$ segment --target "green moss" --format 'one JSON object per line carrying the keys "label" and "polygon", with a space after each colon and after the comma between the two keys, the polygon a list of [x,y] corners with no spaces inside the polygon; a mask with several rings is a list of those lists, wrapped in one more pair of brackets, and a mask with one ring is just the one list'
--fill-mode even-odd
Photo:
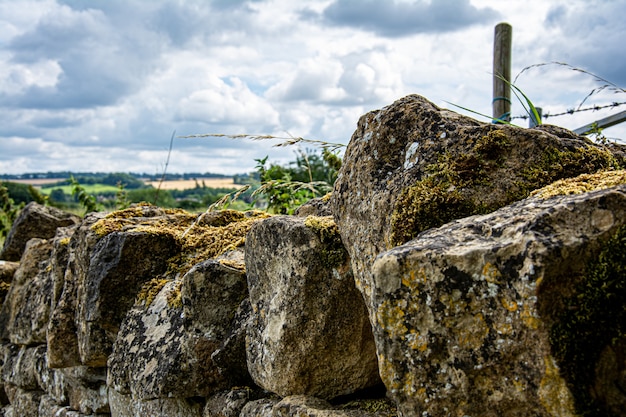
{"label": "green moss", "polygon": [[[413,185],[402,190],[396,202],[391,218],[391,231],[389,241],[391,247],[405,243],[426,229],[440,226],[452,220],[478,214],[483,214],[528,197],[533,190],[543,187],[559,179],[575,177],[581,174],[619,168],[619,164],[613,154],[605,147],[586,145],[560,150],[555,147],[547,147],[541,155],[534,156],[527,161],[528,166],[519,172],[519,168],[507,168],[507,159],[514,149],[505,129],[494,127],[485,135],[478,139],[468,152],[454,156],[446,152],[439,157],[437,163],[432,164],[426,168],[427,176]],[[488,195],[494,187],[498,187],[502,197],[492,198]],[[500,176],[504,176],[507,182],[501,182]]]}
{"label": "green moss", "polygon": [[395,209],[391,217],[391,230],[390,242],[393,247],[402,244],[410,240],[420,232],[433,227],[438,227],[452,220],[482,211],[481,207],[477,207],[470,201],[463,197],[456,186],[448,182],[439,182],[435,177],[429,177],[405,189],[398,198]]}
{"label": "green moss", "polygon": [[304,225],[315,233],[319,238],[323,245],[322,254],[322,260],[324,264],[332,268],[340,266],[346,263],[348,256],[340,236],[338,228],[331,216],[307,216],[304,221]]}
{"label": "green moss", "polygon": [[165,285],[170,281],[166,279],[156,278],[151,280],[143,284],[143,285],[137,296],[137,300],[144,303],[145,308],[149,307],[154,299]]}
{"label": "green moss", "polygon": [[585,277],[578,286],[574,296],[567,300],[562,316],[550,330],[550,338],[553,354],[574,396],[580,415],[598,417],[608,415],[593,398],[592,391],[595,374],[595,366],[603,349],[607,346],[623,341],[626,335],[626,226],[622,226],[606,244],[597,258],[590,262],[585,273]]}
{"label": "green moss", "polygon": [[178,280],[175,284],[171,290],[167,295],[167,301],[168,307],[173,308],[183,308],[181,289],[182,285],[182,281]]}
{"label": "green moss", "polygon": [[559,180],[540,189],[533,191],[531,195],[544,199],[555,196],[562,195],[580,194],[587,192],[609,188],[626,183],[626,170],[615,170],[613,171],[604,171],[592,174],[582,174],[576,177]]}

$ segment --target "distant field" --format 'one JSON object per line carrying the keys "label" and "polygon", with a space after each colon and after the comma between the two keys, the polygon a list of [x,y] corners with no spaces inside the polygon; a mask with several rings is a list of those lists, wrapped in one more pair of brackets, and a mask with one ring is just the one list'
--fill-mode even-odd
{"label": "distant field", "polygon": [[[195,188],[197,183],[198,184],[203,187],[203,183],[209,188],[238,188],[242,186],[234,183],[232,178],[197,178],[197,180],[179,180],[165,181],[162,183],[160,188],[166,190],[182,190]],[[159,187],[159,181],[148,181],[145,183],[151,185],[155,188]]]}
{"label": "distant field", "polygon": [[[114,186],[102,184],[81,184],[81,187],[89,194],[96,194],[106,192],[111,192],[116,193],[119,189]],[[49,194],[55,189],[62,189],[65,194],[71,195],[73,190],[73,186],[69,185],[60,186],[40,189],[43,194]]]}
{"label": "distant field", "polygon": [[54,183],[66,180],[68,178],[52,178],[48,179],[15,179],[5,180],[11,182],[24,184],[28,184],[32,185],[36,187],[41,185]]}

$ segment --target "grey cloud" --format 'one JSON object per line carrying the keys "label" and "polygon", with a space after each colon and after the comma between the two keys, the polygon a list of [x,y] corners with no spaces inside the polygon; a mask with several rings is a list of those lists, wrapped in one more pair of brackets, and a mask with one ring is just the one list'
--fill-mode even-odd
{"label": "grey cloud", "polygon": [[[593,1],[589,2],[581,2],[574,6],[565,8],[561,7],[554,8],[549,11],[546,18],[546,24],[561,31],[561,36],[544,40],[549,46],[550,54],[545,56],[546,60],[550,61],[554,60],[563,61],[573,66],[587,70],[622,87],[626,87],[626,56],[624,52],[624,39],[626,39],[626,27],[623,23],[623,17],[626,13],[626,3],[618,1]],[[624,101],[623,95],[621,99],[615,100]]]}
{"label": "grey cloud", "polygon": [[[373,32],[382,36],[393,37],[407,36],[419,33],[435,33],[456,31],[471,25],[491,22],[499,17],[499,13],[491,8],[477,8],[470,4],[469,0],[439,0],[430,2],[420,1],[413,3],[400,2],[395,0],[389,1],[363,0],[336,0],[323,11],[322,18],[326,23],[333,25],[354,27]],[[303,11],[303,17],[311,16],[311,11]]]}

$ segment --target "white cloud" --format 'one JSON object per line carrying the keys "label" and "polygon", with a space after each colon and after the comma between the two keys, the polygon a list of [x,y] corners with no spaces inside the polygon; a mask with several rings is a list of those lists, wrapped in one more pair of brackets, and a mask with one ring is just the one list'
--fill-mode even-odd
{"label": "white cloud", "polygon": [[[245,133],[301,136],[347,143],[361,114],[382,107],[407,94],[420,93],[440,106],[451,107],[446,100],[487,114],[491,112],[491,66],[494,23],[507,20],[513,27],[513,75],[529,65],[558,59],[589,70],[618,84],[626,83],[626,59],[621,51],[625,28],[621,21],[623,2],[568,0],[529,0],[508,2],[505,8],[500,0],[474,0],[358,2],[347,0],[277,0],[233,1],[85,2],[81,0],[0,1],[0,172],[61,169],[86,170],[157,171],[163,160],[173,129],[180,135],[203,133]],[[212,139],[199,141],[176,140],[171,160],[172,170],[235,172],[253,167],[255,158],[293,159],[293,152],[257,142]],[[567,68],[544,67],[527,70],[518,82],[531,99],[551,114],[575,107],[598,84],[590,77]],[[574,128],[622,109],[618,108],[547,119],[552,123]],[[589,105],[624,100],[624,95],[595,94]],[[612,135],[626,137],[626,125],[606,131]],[[522,114],[521,106],[514,101],[512,114]],[[453,7],[458,13],[444,14]]]}

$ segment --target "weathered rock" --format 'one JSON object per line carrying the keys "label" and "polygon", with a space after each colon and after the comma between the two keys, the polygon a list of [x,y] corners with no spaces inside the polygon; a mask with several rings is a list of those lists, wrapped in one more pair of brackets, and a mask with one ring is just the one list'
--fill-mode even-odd
{"label": "weathered rock", "polygon": [[[246,279],[242,271],[213,260],[209,260],[196,265],[179,281],[156,280],[144,288],[139,295],[139,303],[129,312],[124,321],[109,361],[109,385],[124,395],[130,393],[135,400],[169,397],[184,398],[195,396],[206,396],[237,382],[234,377],[243,371],[238,369],[233,373],[228,369],[221,369],[213,362],[212,357],[230,331],[236,310],[247,293]],[[242,346],[239,350],[241,357],[238,362],[245,362],[245,351]]]}
{"label": "weathered rock", "polygon": [[[78,299],[78,287],[79,277],[84,277],[88,272],[90,256],[98,240],[98,235],[92,231],[92,227],[106,215],[102,213],[92,213],[87,216],[76,230],[68,243],[67,261],[65,271],[61,281],[58,269],[54,270],[54,292],[52,310],[47,329],[47,357],[49,366],[53,368],[61,368],[77,366],[81,365],[81,361],[78,346],[76,315]],[[61,293],[57,293],[61,286]]]}
{"label": "weathered rock", "polygon": [[267,398],[257,400],[248,402],[242,409],[239,417],[274,417],[273,408],[275,404],[279,402],[279,399]]}
{"label": "weathered rock", "polygon": [[52,242],[48,240],[34,238],[29,241],[27,245],[19,267],[16,272],[5,302],[0,311],[0,322],[2,338],[15,344],[28,345],[45,343],[47,325],[50,314],[50,304],[53,284],[50,274],[46,269],[49,264],[50,255],[53,249]]}
{"label": "weathered rock", "polygon": [[108,398],[108,391],[106,385],[106,368],[93,368],[82,366],[78,366],[61,369],[60,371],[63,375],[64,388],[67,392],[68,402],[71,409],[81,413],[81,415],[91,415],[108,414],[110,410]]}
{"label": "weathered rock", "polygon": [[284,417],[392,417],[394,410],[388,408],[384,410],[371,412],[363,410],[349,409],[343,409],[336,407],[325,401],[314,397],[300,395],[287,397],[275,404],[273,408],[273,415]]}
{"label": "weathered rock", "polygon": [[370,302],[371,266],[379,253],[406,242],[425,229],[440,226],[452,220],[476,214],[484,214],[524,198],[533,190],[559,179],[614,167],[618,158],[607,148],[563,129],[544,127],[540,130],[482,123],[450,111],[441,109],[420,96],[412,95],[401,99],[389,106],[362,116],[348,146],[331,199],[331,207],[344,242],[350,254],[358,288],[363,291],[366,301]]}
{"label": "weathered rock", "polygon": [[17,417],[40,417],[38,412],[40,400],[44,394],[42,391],[36,390],[26,390],[6,383],[5,388],[11,404],[10,408],[5,412],[5,416],[8,414]]}
{"label": "weathered rock", "polygon": [[255,382],[263,388],[283,396],[301,394],[330,398],[354,392],[379,382],[373,339],[363,300],[354,286],[348,258],[331,217],[298,217],[278,216],[259,222],[250,230],[246,242],[246,267],[253,318],[248,327],[247,350],[248,369]]}
{"label": "weathered rock", "polygon": [[101,238],[96,244],[90,257],[89,267],[86,276],[78,276],[78,302],[76,314],[79,353],[83,364],[94,367],[105,366],[120,325],[127,312],[133,304],[136,296],[144,283],[164,273],[167,268],[167,261],[180,250],[176,241],[171,235],[157,235],[147,232],[113,232]]}
{"label": "weathered rock", "polygon": [[403,416],[477,415],[484,416],[569,416],[580,415],[625,416],[626,334],[626,283],[624,276],[626,245],[626,184],[605,190],[548,199],[530,198],[486,215],[469,217],[422,233],[414,240],[380,255],[373,266],[372,305],[376,338],[382,378]]}
{"label": "weathered rock", "polygon": [[111,415],[115,417],[142,417],[146,416],[155,417],[202,417],[202,408],[201,404],[193,399],[167,398],[162,398],[147,400],[133,400],[130,396],[121,394],[112,388],[109,393],[109,398],[111,411]]}
{"label": "weathered rock", "polygon": [[234,388],[231,390],[218,393],[208,398],[204,408],[202,416],[205,417],[239,417],[244,406],[251,401],[256,401],[259,397],[261,393],[247,387],[241,388]]}
{"label": "weathered rock", "polygon": [[41,389],[38,383],[37,370],[37,363],[41,357],[45,357],[45,345],[34,347],[19,346],[11,344],[7,344],[3,346],[4,350],[4,354],[2,372],[2,380],[15,386],[25,390],[36,390]]}
{"label": "weathered rock", "polygon": [[1,253],[0,254],[0,259],[11,261],[19,261],[25,249],[27,241],[33,238],[48,239],[54,237],[58,227],[63,227],[77,224],[81,221],[79,217],[53,207],[43,206],[34,202],[31,202],[23,208],[17,218],[14,222],[5,242]]}
{"label": "weathered rock", "polygon": [[322,197],[313,198],[301,206],[297,208],[295,214],[302,217],[311,216],[317,216],[321,217],[328,216],[332,216],[332,213],[330,205],[330,193],[329,195]]}
{"label": "weathered rock", "polygon": [[13,279],[13,277],[19,266],[19,263],[17,262],[4,261],[0,260],[0,308],[2,303],[4,303],[5,298],[10,288],[10,285]]}

